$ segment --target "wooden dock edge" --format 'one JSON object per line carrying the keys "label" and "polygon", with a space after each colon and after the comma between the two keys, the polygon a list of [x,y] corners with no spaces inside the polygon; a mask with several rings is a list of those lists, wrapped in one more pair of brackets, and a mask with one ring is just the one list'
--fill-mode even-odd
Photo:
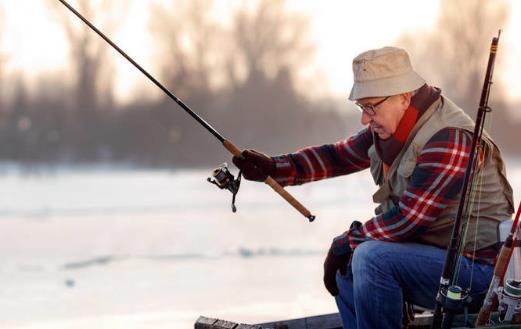
{"label": "wooden dock edge", "polygon": [[203,317],[205,316],[200,316],[197,320],[194,327],[196,329],[264,329],[261,327],[256,325],[240,324],[229,321],[211,318]]}
{"label": "wooden dock edge", "polygon": [[[241,324],[229,321],[201,316],[197,319],[194,328],[197,329],[342,329],[342,325],[340,317],[338,313],[328,314],[308,317],[281,321],[264,323],[251,325],[252,324]],[[427,313],[425,314],[417,314],[414,321],[409,326],[410,329],[429,329],[432,321],[432,314]],[[519,324],[496,324],[493,326],[484,326],[479,328],[502,329],[508,329],[521,328]],[[463,326],[463,316],[458,314],[455,318],[455,325],[454,329],[464,329],[471,328]],[[473,323],[475,319],[475,314],[469,316],[469,322]],[[492,318],[497,321],[497,313],[494,313]]]}
{"label": "wooden dock edge", "polygon": [[195,329],[342,329],[342,325],[340,317],[338,313],[329,314],[309,317],[289,320],[257,324],[253,325],[247,324],[241,324],[228,321],[200,316],[195,324]]}

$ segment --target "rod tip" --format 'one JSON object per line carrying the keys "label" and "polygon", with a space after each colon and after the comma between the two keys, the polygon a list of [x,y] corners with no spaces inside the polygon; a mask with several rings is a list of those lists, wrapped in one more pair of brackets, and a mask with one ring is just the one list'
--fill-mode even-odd
{"label": "rod tip", "polygon": [[309,222],[313,222],[314,221],[316,217],[314,215],[310,215],[306,217],[309,219]]}

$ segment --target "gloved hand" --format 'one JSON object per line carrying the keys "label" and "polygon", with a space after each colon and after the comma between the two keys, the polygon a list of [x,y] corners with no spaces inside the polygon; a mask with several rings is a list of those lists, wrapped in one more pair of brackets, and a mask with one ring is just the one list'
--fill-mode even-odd
{"label": "gloved hand", "polygon": [[242,171],[242,174],[246,179],[256,181],[265,181],[268,176],[273,176],[275,172],[275,163],[273,159],[266,155],[257,151],[253,150],[245,150],[241,152],[241,157],[234,156],[232,160],[235,165]]}
{"label": "gloved hand", "polygon": [[337,296],[339,292],[336,280],[337,271],[340,271],[340,274],[345,275],[346,273],[347,267],[351,258],[352,252],[349,250],[347,253],[338,255],[333,252],[333,245],[329,251],[325,260],[324,265],[324,275],[323,279],[325,286],[329,293],[333,296]]}
{"label": "gloved hand", "polygon": [[[349,246],[340,244],[336,246],[335,242],[345,237],[346,232],[342,235],[335,238],[330,248],[324,264],[324,283],[326,288],[332,296],[336,296],[339,292],[336,280],[337,271],[340,271],[340,274],[345,275],[346,273],[347,267],[351,259],[352,251]],[[353,221],[350,226],[349,232],[353,230],[361,230],[362,223],[358,221]]]}

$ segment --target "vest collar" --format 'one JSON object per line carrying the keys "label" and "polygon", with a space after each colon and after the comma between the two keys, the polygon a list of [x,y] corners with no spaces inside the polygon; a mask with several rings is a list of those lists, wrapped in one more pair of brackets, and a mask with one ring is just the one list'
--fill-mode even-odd
{"label": "vest collar", "polygon": [[377,134],[373,134],[376,150],[379,156],[383,160],[384,166],[390,167],[404,146],[407,139],[419,119],[432,104],[440,97],[441,91],[439,88],[428,86],[430,85],[424,84],[412,98],[409,106],[402,117],[394,134],[389,138],[385,140],[380,139]]}

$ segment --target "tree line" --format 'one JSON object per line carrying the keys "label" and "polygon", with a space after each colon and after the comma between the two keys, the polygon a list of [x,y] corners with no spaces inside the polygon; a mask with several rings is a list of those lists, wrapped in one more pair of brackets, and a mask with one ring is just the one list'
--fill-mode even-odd
{"label": "tree line", "polygon": [[[258,0],[254,6],[239,6],[232,15],[230,23],[226,25],[212,18],[212,0],[186,0],[160,4],[151,3],[150,28],[160,56],[160,80],[191,108],[241,148],[252,147],[271,154],[289,152],[306,145],[333,142],[359,130],[359,116],[345,102],[341,111],[333,99],[314,99],[297,87],[300,70],[311,61],[314,45],[307,39],[308,19],[287,9],[283,0]],[[15,91],[9,102],[4,99],[1,103],[0,138],[0,160],[37,164],[110,162],[157,167],[187,167],[217,165],[231,157],[217,141],[169,99],[163,96],[138,98],[130,104],[118,105],[114,100],[114,56],[106,44],[87,28],[79,25],[53,1],[49,1],[49,11],[60,18],[70,46],[71,71],[72,82],[53,78],[45,79],[35,93],[30,93],[22,78],[14,83]],[[468,69],[457,65],[457,57],[448,57],[435,63],[458,66],[458,73],[444,71],[440,79],[442,89],[453,92],[457,83],[463,86],[450,96],[467,108],[478,101],[475,94],[478,78],[472,75],[485,70],[485,63],[479,60],[486,55],[486,42],[478,41],[475,35],[461,36],[474,48],[460,56],[474,56],[477,64]],[[129,1],[94,2],[86,0],[77,0],[79,11],[92,19],[109,35],[118,29]],[[429,42],[419,49],[415,40],[426,39],[425,35],[405,35],[399,41],[420,61],[433,62],[432,51],[441,47],[435,36],[447,33],[438,29],[461,29],[455,19],[453,24],[443,23],[430,37]],[[515,130],[500,129],[496,134],[499,144],[518,154],[519,148],[510,138]],[[501,116],[509,127],[516,124],[512,115]],[[449,20],[452,10],[445,9],[440,16],[440,21]],[[464,81],[465,74],[471,83],[449,80],[455,76]],[[447,39],[447,49],[453,41],[461,44],[462,40]],[[453,8],[450,1],[441,4],[446,8]],[[513,106],[505,101],[500,106],[507,108]],[[481,0],[464,4],[469,8]],[[464,94],[465,87],[475,93]]]}
{"label": "tree line", "polygon": [[[309,143],[337,139],[346,134],[345,119],[335,111],[331,101],[311,102],[295,88],[296,71],[309,60],[313,47],[306,38],[307,19],[286,10],[284,1],[259,1],[254,8],[240,6],[233,15],[230,27],[225,27],[211,17],[212,0],[196,0],[192,1],[173,1],[167,5],[152,4],[150,25],[156,46],[162,54],[159,79],[190,107],[224,135],[241,147],[255,147],[272,153],[289,151]],[[45,81],[35,94],[29,94],[23,81],[19,81],[12,100],[6,109],[0,135],[5,142],[0,147],[0,159],[39,163],[123,162],[147,166],[199,166],[216,165],[218,161],[229,160],[229,156],[215,139],[182,111],[173,101],[165,97],[147,98],[122,106],[114,102],[113,52],[93,32],[80,25],[54,1],[49,3],[49,10],[60,18],[69,43],[73,82],[69,84],[62,81]],[[96,2],[81,0],[77,2],[78,10],[94,21],[110,36],[121,22],[115,19],[115,13],[124,16],[128,1]]]}

